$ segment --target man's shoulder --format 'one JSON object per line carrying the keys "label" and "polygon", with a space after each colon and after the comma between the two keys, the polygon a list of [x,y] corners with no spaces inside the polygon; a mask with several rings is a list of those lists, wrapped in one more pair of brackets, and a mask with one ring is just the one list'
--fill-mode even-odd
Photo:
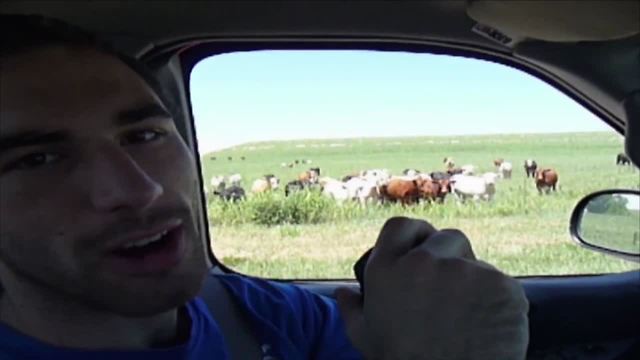
{"label": "man's shoulder", "polygon": [[311,292],[291,283],[269,280],[237,274],[215,274],[213,275],[230,292],[235,300],[247,306],[254,308],[268,307],[272,311],[276,311],[280,310],[289,312],[293,311],[297,313],[312,310],[319,307],[335,307],[335,302],[331,299]]}
{"label": "man's shoulder", "polygon": [[[302,358],[308,358],[312,354],[319,359],[335,358],[336,353],[347,359],[356,359],[360,358],[350,344],[344,331],[344,326],[337,305],[333,299],[316,294],[290,283],[268,280],[236,274],[211,274],[208,281],[224,288],[248,322],[248,326],[262,339],[269,338],[271,344],[279,343],[285,353],[298,352]],[[201,297],[205,298],[221,294],[210,287],[208,292],[202,292]]]}

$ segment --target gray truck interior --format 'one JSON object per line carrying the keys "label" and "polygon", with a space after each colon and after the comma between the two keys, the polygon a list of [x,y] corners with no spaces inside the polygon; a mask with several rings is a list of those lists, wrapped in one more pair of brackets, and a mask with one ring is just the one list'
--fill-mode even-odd
{"label": "gray truck interior", "polygon": [[[640,1],[486,1],[482,0],[408,1],[137,1],[1,1],[1,13],[33,13],[59,18],[99,33],[124,51],[146,62],[155,71],[181,107],[181,114],[176,120],[188,143],[196,150],[189,96],[188,71],[203,57],[238,50],[279,49],[366,49],[440,53],[484,59],[501,63],[536,76],[571,97],[626,137],[626,153],[640,165]],[[625,273],[593,276],[537,277],[521,278],[531,305],[529,317],[531,333],[528,359],[640,359],[640,270]],[[300,285],[318,293],[330,296],[337,285],[358,286],[353,280],[335,281],[297,281]],[[202,225],[208,235],[203,206]],[[211,252],[212,265],[219,265]],[[223,265],[218,271],[229,271]]]}

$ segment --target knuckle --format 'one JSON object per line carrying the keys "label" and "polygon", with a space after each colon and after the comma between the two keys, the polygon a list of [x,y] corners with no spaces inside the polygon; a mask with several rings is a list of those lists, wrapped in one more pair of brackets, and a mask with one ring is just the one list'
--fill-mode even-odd
{"label": "knuckle", "polygon": [[425,270],[431,266],[434,260],[433,255],[428,251],[420,249],[416,249],[405,256],[404,262],[405,266],[409,268],[417,271],[421,270]]}

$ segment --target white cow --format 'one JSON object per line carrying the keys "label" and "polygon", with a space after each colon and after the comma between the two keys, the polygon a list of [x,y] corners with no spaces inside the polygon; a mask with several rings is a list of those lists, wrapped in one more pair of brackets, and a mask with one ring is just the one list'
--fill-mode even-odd
{"label": "white cow", "polygon": [[458,174],[451,177],[451,188],[453,193],[459,200],[464,201],[468,198],[472,198],[475,200],[481,199],[489,201],[492,200],[495,194],[495,181],[497,175],[494,176],[489,173],[481,177]]}
{"label": "white cow", "polygon": [[344,183],[348,191],[349,197],[350,199],[357,200],[361,205],[365,205],[369,202],[375,201],[379,200],[379,187],[377,184],[378,179],[370,178],[359,177],[355,177],[350,179]]}
{"label": "white cow", "polygon": [[420,174],[420,171],[416,169],[405,169],[403,172],[404,175],[410,177],[417,177],[418,174]]}
{"label": "white cow", "polygon": [[475,174],[475,166],[470,164],[466,164],[468,165],[461,166],[462,173],[461,174],[470,176]]}
{"label": "white cow", "polygon": [[271,189],[274,190],[278,189],[280,185],[280,179],[275,176],[266,176],[270,184]]}
{"label": "white cow", "polygon": [[265,192],[270,190],[274,190],[278,189],[279,185],[279,179],[274,176],[265,176],[265,177],[257,179],[253,182],[251,189],[252,193],[260,193]]}
{"label": "white cow", "polygon": [[381,186],[387,184],[391,178],[390,172],[386,169],[371,169],[369,170],[365,170],[360,173],[360,177],[368,181],[370,180],[375,182],[377,186]]}
{"label": "white cow", "polygon": [[447,170],[452,169],[455,167],[455,163],[454,159],[450,157],[446,157],[445,159],[444,157],[443,163],[444,163]]}
{"label": "white cow", "polygon": [[513,167],[511,163],[505,161],[500,164],[498,168],[498,172],[502,178],[506,179],[510,179],[512,174],[512,171]]}
{"label": "white cow", "polygon": [[322,177],[324,178],[319,179],[319,183],[322,187],[322,194],[325,196],[335,200],[339,203],[341,203],[349,199],[349,192],[345,184],[338,180],[326,177]]}
{"label": "white cow", "polygon": [[412,181],[417,179],[418,178],[414,176],[400,175],[394,175],[390,177],[389,182],[395,180]]}
{"label": "white cow", "polygon": [[210,179],[210,184],[213,189],[217,189],[220,185],[222,183],[225,181],[225,177],[221,175],[217,176],[212,176],[211,181]]}
{"label": "white cow", "polygon": [[236,173],[229,176],[229,182],[231,186],[240,186],[242,180],[242,176],[240,174]]}
{"label": "white cow", "polygon": [[495,184],[497,181],[502,176],[498,173],[492,172],[487,172],[482,175],[482,179],[483,177],[487,183],[491,183]]}

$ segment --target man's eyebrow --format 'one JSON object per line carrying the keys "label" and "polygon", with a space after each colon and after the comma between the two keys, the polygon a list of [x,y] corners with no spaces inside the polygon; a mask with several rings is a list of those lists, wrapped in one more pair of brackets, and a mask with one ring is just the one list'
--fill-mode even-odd
{"label": "man's eyebrow", "polygon": [[59,143],[69,141],[70,137],[67,133],[60,131],[52,132],[30,131],[23,131],[15,134],[0,136],[0,155],[10,150],[21,147],[40,145],[44,144]]}
{"label": "man's eyebrow", "polygon": [[122,126],[134,124],[141,121],[152,118],[172,118],[168,111],[158,104],[154,103],[150,103],[130,109],[122,111],[117,114],[115,122],[117,126]]}

